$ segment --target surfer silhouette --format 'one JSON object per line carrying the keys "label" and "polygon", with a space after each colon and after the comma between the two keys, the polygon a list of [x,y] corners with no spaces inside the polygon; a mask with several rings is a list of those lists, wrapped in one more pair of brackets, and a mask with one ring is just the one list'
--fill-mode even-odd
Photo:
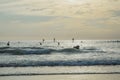
{"label": "surfer silhouette", "polygon": [[55,42],[56,40],[54,37],[53,41]]}
{"label": "surfer silhouette", "polygon": [[78,45],[76,46],[75,46],[72,48],[78,49],[81,47]]}
{"label": "surfer silhouette", "polygon": [[42,45],[41,41],[40,44],[41,45]]}
{"label": "surfer silhouette", "polygon": [[42,39],[43,43],[45,42],[45,39]]}
{"label": "surfer silhouette", "polygon": [[10,42],[8,40],[7,45],[8,46],[10,46]]}
{"label": "surfer silhouette", "polygon": [[60,42],[58,42],[58,47],[60,44]]}
{"label": "surfer silhouette", "polygon": [[72,42],[74,42],[74,38],[72,38]]}

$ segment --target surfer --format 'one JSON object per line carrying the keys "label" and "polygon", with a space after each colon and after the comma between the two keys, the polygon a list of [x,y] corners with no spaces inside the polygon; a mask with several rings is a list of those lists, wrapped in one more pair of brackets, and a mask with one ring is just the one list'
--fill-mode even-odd
{"label": "surfer", "polygon": [[54,37],[53,41],[55,42],[56,40]]}
{"label": "surfer", "polygon": [[42,45],[41,41],[40,44],[41,45]]}
{"label": "surfer", "polygon": [[83,41],[80,42],[83,43]]}
{"label": "surfer", "polygon": [[74,42],[74,38],[72,38],[72,42]]}
{"label": "surfer", "polygon": [[58,47],[60,44],[60,42],[58,42]]}
{"label": "surfer", "polygon": [[78,45],[76,46],[75,46],[72,48],[78,49],[81,47]]}
{"label": "surfer", "polygon": [[7,45],[8,46],[10,46],[10,42],[8,40]]}
{"label": "surfer", "polygon": [[45,40],[45,39],[43,38],[42,40],[44,44]]}

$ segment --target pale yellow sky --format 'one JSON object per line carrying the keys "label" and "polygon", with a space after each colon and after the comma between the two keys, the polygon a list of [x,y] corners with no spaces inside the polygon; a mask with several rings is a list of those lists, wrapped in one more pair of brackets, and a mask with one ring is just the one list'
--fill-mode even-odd
{"label": "pale yellow sky", "polygon": [[47,39],[51,39],[55,37],[58,39],[70,39],[73,37],[76,39],[120,39],[120,0],[0,0],[0,40],[38,40],[43,38]]}

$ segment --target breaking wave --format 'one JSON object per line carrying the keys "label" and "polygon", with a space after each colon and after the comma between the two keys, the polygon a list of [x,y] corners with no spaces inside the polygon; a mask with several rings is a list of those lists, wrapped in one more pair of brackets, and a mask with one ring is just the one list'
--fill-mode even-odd
{"label": "breaking wave", "polygon": [[120,60],[68,60],[64,61],[60,60],[62,61],[26,61],[16,62],[0,63],[0,67],[28,67],[33,66],[31,67],[42,66],[87,66],[102,65],[120,65]]}
{"label": "breaking wave", "polygon": [[72,54],[79,53],[91,53],[89,52],[96,53],[105,53],[105,51],[92,47],[79,49],[71,48],[57,49],[44,48],[36,47],[18,47],[20,48],[16,47],[1,47],[0,50],[0,54],[4,54],[15,55],[26,55],[35,54],[40,55],[45,54],[58,53],[62,53],[69,54],[67,53],[71,54],[72,52]]}

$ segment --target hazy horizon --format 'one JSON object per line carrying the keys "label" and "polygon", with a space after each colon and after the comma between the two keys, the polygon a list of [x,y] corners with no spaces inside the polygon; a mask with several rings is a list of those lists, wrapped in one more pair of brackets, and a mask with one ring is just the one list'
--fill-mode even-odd
{"label": "hazy horizon", "polygon": [[47,40],[53,40],[51,39],[55,38],[58,40],[69,40],[73,38],[80,40],[86,40],[84,39],[91,40],[95,40],[104,39],[102,40],[111,39],[120,39],[120,9],[119,4],[120,6],[120,0],[0,0],[0,40],[40,40],[44,38]]}

